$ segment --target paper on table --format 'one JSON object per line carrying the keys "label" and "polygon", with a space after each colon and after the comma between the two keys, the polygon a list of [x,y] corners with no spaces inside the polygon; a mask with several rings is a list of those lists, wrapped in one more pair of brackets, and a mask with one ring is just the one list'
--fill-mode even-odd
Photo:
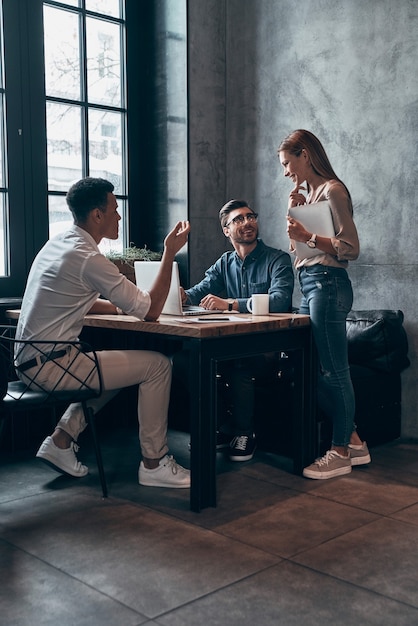
{"label": "paper on table", "polygon": [[206,323],[229,322],[249,322],[254,321],[248,317],[243,317],[237,316],[231,315],[233,316],[227,316],[215,317],[211,318],[207,316],[201,318],[194,316],[181,318],[177,318],[175,321],[186,323]]}

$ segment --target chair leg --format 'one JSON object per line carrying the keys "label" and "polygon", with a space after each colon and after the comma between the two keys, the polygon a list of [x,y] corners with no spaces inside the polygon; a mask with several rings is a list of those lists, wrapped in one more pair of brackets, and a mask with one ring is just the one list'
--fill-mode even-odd
{"label": "chair leg", "polygon": [[99,444],[96,427],[94,414],[91,408],[88,408],[83,402],[83,407],[86,420],[90,427],[92,435],[95,451],[98,470],[102,489],[103,496],[105,499],[108,495],[106,480],[104,470],[100,446]]}
{"label": "chair leg", "polygon": [[0,443],[1,441],[3,436],[5,421],[6,423],[6,417],[2,417],[4,416],[0,417]]}
{"label": "chair leg", "polygon": [[51,407],[51,425],[52,433],[56,427],[58,421],[56,413],[56,407],[57,406],[53,405]]}

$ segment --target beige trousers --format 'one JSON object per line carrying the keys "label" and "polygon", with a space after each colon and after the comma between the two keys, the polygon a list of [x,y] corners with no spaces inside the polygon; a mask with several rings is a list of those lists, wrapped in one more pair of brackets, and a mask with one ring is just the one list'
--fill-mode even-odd
{"label": "beige trousers", "polygon": [[[149,459],[159,459],[168,452],[167,439],[167,420],[171,381],[172,366],[169,358],[158,352],[138,350],[112,350],[110,351],[97,351],[102,377],[104,392],[96,399],[89,400],[87,404],[96,413],[123,388],[138,384],[138,408],[139,436],[142,455]],[[80,403],[73,403],[67,409],[56,426],[66,432],[76,441],[79,435],[86,427],[84,414]],[[62,377],[62,370],[52,363],[44,363],[37,381],[48,389],[53,388],[57,380]],[[81,355],[71,367],[71,373],[83,380],[91,370],[91,360]],[[79,386],[71,376],[66,376],[60,382],[57,389],[71,389]],[[72,359],[70,353],[59,361],[64,365]],[[35,368],[31,368],[26,374],[33,378]],[[28,382],[24,372],[18,375],[24,382]]]}

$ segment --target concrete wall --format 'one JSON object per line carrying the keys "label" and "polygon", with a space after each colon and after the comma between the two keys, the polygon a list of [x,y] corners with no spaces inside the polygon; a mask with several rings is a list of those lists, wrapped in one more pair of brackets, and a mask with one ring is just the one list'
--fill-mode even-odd
{"label": "concrete wall", "polygon": [[[225,246],[215,214],[224,201],[234,197],[245,197],[260,214],[260,232],[266,243],[286,249],[285,212],[290,183],[283,178],[276,152],[280,140],[294,128],[307,128],[316,134],[324,144],[335,170],[351,191],[361,244],[361,257],[349,266],[355,294],[354,309],[390,308],[403,310],[410,349],[411,367],[403,373],[403,436],[418,437],[417,403],[418,329],[416,306],[418,247],[415,222],[416,204],[418,133],[418,2],[413,0],[301,0],[296,3],[292,0],[192,0],[189,4],[189,208],[193,226],[193,238],[190,248],[191,280],[199,279],[204,269]],[[298,304],[299,294],[296,288],[294,302]]]}
{"label": "concrete wall", "polygon": [[226,179],[226,112],[225,87],[226,47],[225,43],[226,31],[226,13],[224,0],[188,0],[188,109],[189,131],[189,183],[188,196],[189,216],[192,222],[192,229],[189,240],[190,285],[202,279],[205,270],[226,248],[226,240],[221,231],[217,214],[224,202],[227,194]]}

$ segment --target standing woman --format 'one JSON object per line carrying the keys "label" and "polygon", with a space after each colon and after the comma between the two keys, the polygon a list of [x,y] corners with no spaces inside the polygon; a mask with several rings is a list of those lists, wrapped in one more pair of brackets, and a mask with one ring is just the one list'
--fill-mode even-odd
{"label": "standing woman", "polygon": [[[355,403],[347,355],[346,318],[352,306],[353,300],[352,286],[346,270],[349,260],[357,259],[359,252],[359,243],[357,231],[353,219],[353,209],[350,193],[344,184],[336,175],[322,145],[315,135],[306,130],[295,130],[282,141],[278,149],[279,158],[284,170],[284,175],[293,181],[294,186],[289,196],[289,207],[315,203],[326,199],[331,210],[336,236],[327,238],[308,231],[295,219],[288,217],[287,233],[291,241],[290,249],[294,251],[293,241],[303,242],[317,249],[317,255],[309,258],[296,258],[295,264],[302,294],[300,313],[310,315],[313,335],[320,361],[320,375],[318,385],[318,401],[321,408],[334,424],[331,449],[323,456],[304,469],[303,476],[314,479],[326,479],[350,473],[353,465],[364,465],[372,461],[366,443],[360,440],[354,425]],[[306,198],[302,191],[307,192]]]}

